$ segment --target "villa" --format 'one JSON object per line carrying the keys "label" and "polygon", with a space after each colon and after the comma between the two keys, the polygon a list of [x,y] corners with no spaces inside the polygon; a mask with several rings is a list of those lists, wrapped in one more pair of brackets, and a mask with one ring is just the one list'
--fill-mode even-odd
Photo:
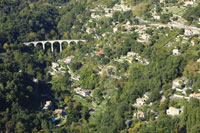
{"label": "villa", "polygon": [[192,95],[191,93],[189,97],[191,97],[195,98],[200,99],[200,93],[193,93]]}
{"label": "villa", "polygon": [[52,102],[50,101],[46,101],[46,102],[42,110],[45,111],[46,111],[52,106]]}
{"label": "villa", "polygon": [[180,55],[180,50],[176,49],[173,49],[172,53],[174,54],[172,55],[178,56],[176,55]]}
{"label": "villa", "polygon": [[181,109],[179,109],[172,107],[168,107],[170,108],[166,110],[167,115],[176,116],[174,115],[179,115],[181,113]]}
{"label": "villa", "polygon": [[56,109],[54,112],[55,115],[57,115],[57,118],[60,118],[66,115],[66,111],[65,113],[63,109]]}
{"label": "villa", "polygon": [[136,105],[139,106],[144,106],[145,104],[146,98],[137,98],[136,101]]}
{"label": "villa", "polygon": [[184,35],[185,34],[187,36],[192,36],[193,34],[192,30],[187,28],[186,27]]}
{"label": "villa", "polygon": [[75,88],[74,91],[78,94],[83,95],[81,96],[86,97],[90,95],[90,91],[85,89],[79,88]]}

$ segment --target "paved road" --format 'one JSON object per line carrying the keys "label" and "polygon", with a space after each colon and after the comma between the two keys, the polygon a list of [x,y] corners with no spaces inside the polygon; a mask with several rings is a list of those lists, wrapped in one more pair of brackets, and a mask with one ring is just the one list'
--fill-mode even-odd
{"label": "paved road", "polygon": [[138,17],[136,17],[139,21],[141,23],[147,23],[154,26],[159,27],[173,27],[186,29],[187,28],[192,30],[194,34],[199,34],[200,32],[200,28],[199,28],[192,26],[188,26],[177,22],[173,21],[167,24],[157,23],[151,22],[147,20],[144,20]]}

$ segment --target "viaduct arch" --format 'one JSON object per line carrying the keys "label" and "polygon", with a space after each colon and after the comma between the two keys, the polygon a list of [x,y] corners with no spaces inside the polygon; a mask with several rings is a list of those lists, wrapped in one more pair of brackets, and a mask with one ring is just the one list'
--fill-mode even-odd
{"label": "viaduct arch", "polygon": [[60,47],[60,53],[62,50],[62,43],[65,42],[66,42],[70,45],[71,42],[75,42],[77,44],[79,42],[86,42],[86,40],[48,40],[44,41],[35,41],[22,43],[27,46],[28,46],[32,44],[33,44],[35,48],[39,43],[41,43],[44,50],[45,50],[45,47],[46,43],[50,43],[51,45],[51,50],[53,53],[54,49],[53,47],[54,43],[57,43],[55,42],[59,43]]}

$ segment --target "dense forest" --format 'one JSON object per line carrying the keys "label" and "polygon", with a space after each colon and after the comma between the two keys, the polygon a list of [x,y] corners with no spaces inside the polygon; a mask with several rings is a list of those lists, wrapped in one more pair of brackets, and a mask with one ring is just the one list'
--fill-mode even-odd
{"label": "dense forest", "polygon": [[[37,132],[53,132],[57,133],[64,132],[81,132],[114,133],[118,132],[127,133],[137,132],[144,133],[196,133],[200,132],[200,100],[196,98],[174,100],[169,98],[176,92],[172,88],[172,83],[176,78],[185,77],[191,81],[187,84],[192,84],[192,89],[187,91],[187,96],[193,93],[198,93],[200,84],[200,63],[195,61],[200,58],[200,47],[198,39],[194,41],[199,45],[192,46],[188,43],[173,42],[171,47],[165,47],[164,45],[170,43],[178,36],[184,36],[183,29],[163,27],[158,30],[153,26],[145,31],[151,36],[148,43],[138,42],[139,34],[134,27],[130,29],[134,32],[127,33],[124,24],[130,23],[133,25],[139,25],[140,23],[136,17],[138,13],[145,12],[144,19],[152,18],[150,12],[153,3],[159,1],[129,0],[125,2],[135,5],[147,2],[145,10],[137,13],[130,11],[123,12],[119,11],[114,13],[112,18],[103,17],[94,21],[90,21],[91,11],[88,9],[103,4],[112,7],[121,0],[38,0],[0,0],[0,94],[0,132],[12,133]],[[36,47],[30,46],[26,46],[22,43],[27,42],[45,40],[61,40],[63,39],[74,39],[87,40],[86,43],[81,42],[76,44],[68,45],[64,43],[62,52],[60,52],[59,46],[55,44],[55,51],[52,53],[49,45],[44,51],[41,44]],[[64,74],[50,75],[49,70],[52,66],[52,62],[73,55],[73,61],[68,65],[60,64],[64,66]],[[183,17],[190,22],[197,20],[200,14],[200,5],[184,13]],[[130,52],[136,53],[150,62],[148,63],[142,63],[137,59],[133,58],[130,62],[126,60],[121,62],[115,61],[121,57],[125,56]],[[147,91],[149,94],[149,99],[144,103],[148,106],[151,102],[151,107],[147,106],[140,108],[133,106],[139,97],[142,97]],[[78,87],[85,88],[92,92],[92,96],[84,97],[75,94],[74,88]],[[167,115],[166,110],[171,106],[179,108],[184,107],[183,111],[180,115],[174,116]],[[54,109],[63,109],[66,114],[66,120],[61,119],[54,121],[55,116]],[[141,110],[147,115],[138,119],[134,117],[134,113]],[[50,101],[54,104],[47,110],[43,112],[43,107],[46,101]],[[173,57],[172,52],[174,46],[181,51],[181,55]],[[123,24],[117,28],[120,32],[113,33],[112,23]],[[108,71],[108,73],[99,74],[101,68],[113,66]],[[80,75],[80,80],[76,81],[71,79],[71,73],[76,73],[73,75]],[[161,16],[163,23],[167,23],[171,15]],[[90,33],[86,33],[87,29],[96,29]],[[160,102],[163,96],[167,98],[164,102]],[[197,38],[197,34],[190,37]],[[174,3],[174,1],[169,1],[169,3]],[[102,50],[104,54],[99,54]]]}

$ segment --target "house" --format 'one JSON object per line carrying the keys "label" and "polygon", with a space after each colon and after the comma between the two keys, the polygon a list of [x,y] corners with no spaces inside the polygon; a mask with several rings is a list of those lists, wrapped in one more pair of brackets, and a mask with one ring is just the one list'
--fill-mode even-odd
{"label": "house", "polygon": [[80,79],[80,75],[78,75],[72,74],[71,77],[73,80],[79,81]]}
{"label": "house", "polygon": [[69,64],[74,58],[74,56],[69,56],[67,57],[63,59],[62,58],[62,62],[67,63],[65,64]]}
{"label": "house", "polygon": [[179,115],[181,113],[181,109],[179,109],[172,107],[168,107],[170,108],[166,110],[167,115],[173,115],[171,116]]}
{"label": "house", "polygon": [[178,89],[176,88],[181,89],[185,86],[189,86],[187,85],[189,81],[188,80],[187,78],[183,77],[182,77],[180,78],[175,79],[172,83],[172,89]]}
{"label": "house", "polygon": [[127,55],[127,57],[132,57],[139,54],[136,53],[134,52],[128,52]]}
{"label": "house", "polygon": [[131,25],[131,23],[132,22],[128,21],[127,20],[126,25]]}
{"label": "house", "polygon": [[58,118],[64,117],[66,115],[66,111],[65,113],[63,109],[56,109],[54,112],[55,116],[56,114]]}
{"label": "house", "polygon": [[106,33],[104,33],[103,32],[102,37],[105,37],[106,35]]}
{"label": "house", "polygon": [[188,28],[186,28],[184,34],[187,36],[192,36],[193,34],[192,30]]}
{"label": "house", "polygon": [[164,0],[160,0],[160,3],[164,3],[166,1]]}
{"label": "house", "polygon": [[133,114],[135,115],[132,115],[138,119],[141,118],[144,118],[144,113],[145,112],[139,111]]}
{"label": "house", "polygon": [[42,110],[45,111],[46,111],[52,106],[52,102],[50,101],[46,101],[46,102]]}
{"label": "house", "polygon": [[52,62],[52,67],[50,68],[55,69],[60,66],[59,65],[59,64],[54,62]]}
{"label": "house", "polygon": [[200,93],[193,93],[192,95],[191,93],[189,97],[191,97],[195,98],[200,99]]}
{"label": "house", "polygon": [[121,4],[115,4],[113,8],[113,11],[127,11],[131,10],[131,6],[127,4],[126,5],[124,1],[121,1]]}
{"label": "house", "polygon": [[144,95],[145,98],[148,99],[150,95],[150,92],[146,92]]}
{"label": "house", "polygon": [[146,25],[138,25],[136,26],[138,31],[145,31],[147,29]]}
{"label": "house", "polygon": [[92,33],[92,29],[91,28],[87,28],[86,31],[89,35],[90,34]]}
{"label": "house", "polygon": [[199,63],[200,62],[200,58],[196,61]]}
{"label": "house", "polygon": [[180,79],[176,78],[178,79],[175,79],[172,83],[172,89],[180,88],[181,86]]}
{"label": "house", "polygon": [[141,37],[143,40],[148,41],[150,37],[150,35],[146,34],[142,34]]}
{"label": "house", "polygon": [[166,98],[163,94],[160,102],[162,102],[160,103],[165,102]]}
{"label": "house", "polygon": [[146,98],[137,98],[136,101],[136,105],[139,106],[144,106],[145,104]]}
{"label": "house", "polygon": [[85,89],[79,88],[75,88],[74,91],[78,94],[83,95],[81,96],[85,97],[89,96],[90,92],[90,91]]}
{"label": "house", "polygon": [[104,54],[104,50],[102,49],[98,51],[97,50],[96,55],[100,55]]}
{"label": "house", "polygon": [[99,15],[94,14],[96,13],[92,13],[91,16],[91,18],[96,19],[100,19],[102,17]]}
{"label": "house", "polygon": [[144,65],[148,65],[149,63],[150,62],[146,59],[144,59],[140,62]]}
{"label": "house", "polygon": [[193,46],[195,45],[195,40],[191,40],[192,47]]}
{"label": "house", "polygon": [[116,27],[115,28],[114,26],[113,31],[115,34],[118,30],[118,28]]}
{"label": "house", "polygon": [[113,8],[113,11],[121,11],[121,6],[117,4],[115,4]]}
{"label": "house", "polygon": [[175,55],[180,55],[180,51],[177,49],[173,49],[172,54],[173,52],[173,55],[177,56]]}
{"label": "house", "polygon": [[34,77],[32,81],[35,83],[38,83],[38,79],[35,78]]}
{"label": "house", "polygon": [[158,15],[153,15],[153,18],[157,20],[160,20],[160,16]]}
{"label": "house", "polygon": [[126,11],[131,10],[130,6],[127,4],[122,3],[121,6],[122,11]]}
{"label": "house", "polygon": [[108,17],[112,17],[114,15],[111,13],[107,13],[103,16]]}
{"label": "house", "polygon": [[185,1],[184,4],[185,6],[189,5],[193,5],[194,3],[194,1],[190,0],[192,1],[187,0],[189,1]]}
{"label": "house", "polygon": [[133,28],[133,26],[131,25],[127,25],[126,23],[125,28],[127,31],[131,31]]}

